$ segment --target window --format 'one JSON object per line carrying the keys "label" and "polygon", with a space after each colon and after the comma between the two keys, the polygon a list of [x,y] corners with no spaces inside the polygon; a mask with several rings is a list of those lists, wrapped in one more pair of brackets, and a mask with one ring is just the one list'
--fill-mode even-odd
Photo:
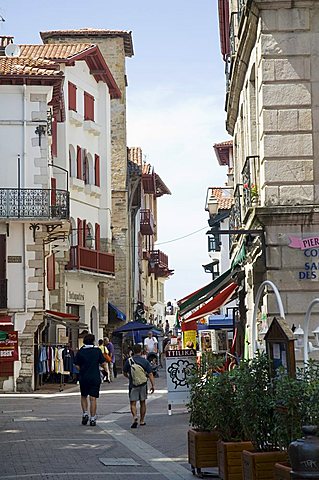
{"label": "window", "polygon": [[82,179],[82,151],[80,146],[77,146],[77,177],[78,179]]}
{"label": "window", "polygon": [[215,233],[208,237],[208,252],[215,251],[215,252],[219,252],[221,249],[220,235],[217,233]]}
{"label": "window", "polygon": [[94,121],[94,97],[86,92],[84,92],[84,120],[89,120]]}
{"label": "window", "polygon": [[68,82],[68,109],[70,110],[77,111],[77,104],[76,100],[77,86],[70,82]]}

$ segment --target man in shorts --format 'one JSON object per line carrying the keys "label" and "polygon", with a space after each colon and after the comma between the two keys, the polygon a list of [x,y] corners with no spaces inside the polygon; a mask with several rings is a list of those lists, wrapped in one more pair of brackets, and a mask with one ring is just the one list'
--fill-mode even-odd
{"label": "man in shorts", "polygon": [[74,361],[75,366],[79,371],[79,377],[81,396],[81,405],[83,413],[82,418],[82,425],[86,425],[89,421],[88,404],[88,395],[90,399],[90,426],[96,426],[97,397],[98,399],[101,381],[100,370],[100,364],[106,371],[107,367],[105,359],[100,349],[94,345],[95,339],[94,335],[90,334],[86,334],[83,340],[84,344],[76,355]]}
{"label": "man in shorts", "polygon": [[[133,419],[133,424],[132,422],[131,428],[137,428],[138,424],[137,409],[137,401],[141,402],[140,403],[140,426],[146,425],[145,420],[146,411],[147,387],[147,381],[143,384],[136,387],[133,384],[131,373],[131,366],[130,359],[127,359],[124,365],[123,370],[123,374],[129,378],[129,391],[130,407]],[[150,392],[152,394],[155,388],[154,377],[152,372],[152,368],[150,364],[146,359],[141,356],[142,348],[140,344],[135,344],[133,347],[133,361],[139,365],[143,368],[151,383],[151,387]]]}

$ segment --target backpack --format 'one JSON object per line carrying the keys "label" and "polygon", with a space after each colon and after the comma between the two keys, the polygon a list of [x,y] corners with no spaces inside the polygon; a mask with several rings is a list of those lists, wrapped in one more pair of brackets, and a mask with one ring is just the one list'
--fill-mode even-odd
{"label": "backpack", "polygon": [[140,386],[147,383],[147,376],[145,371],[143,367],[135,362],[132,357],[129,359],[130,369],[130,373],[132,381],[132,385],[135,387]]}

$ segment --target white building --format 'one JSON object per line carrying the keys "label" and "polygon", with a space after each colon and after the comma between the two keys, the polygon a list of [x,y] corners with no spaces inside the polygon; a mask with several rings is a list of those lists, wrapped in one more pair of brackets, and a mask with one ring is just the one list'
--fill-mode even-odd
{"label": "white building", "polygon": [[[20,362],[15,362],[14,376],[0,370],[4,390],[33,390],[36,386],[36,368],[38,349],[42,343],[70,343],[71,347],[77,348],[79,325],[99,336],[108,316],[107,279],[114,277],[114,256],[111,251],[111,177],[110,99],[120,97],[120,92],[97,46],[89,44],[22,45],[20,56],[16,58],[0,57],[0,139],[2,176],[0,190],[1,313],[10,316],[20,339]],[[11,38],[2,38],[2,47],[11,42]]]}

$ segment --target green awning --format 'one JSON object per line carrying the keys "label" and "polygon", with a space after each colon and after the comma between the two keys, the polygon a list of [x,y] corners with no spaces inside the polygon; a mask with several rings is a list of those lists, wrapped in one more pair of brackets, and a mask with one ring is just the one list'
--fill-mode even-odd
{"label": "green awning", "polygon": [[245,261],[246,255],[246,249],[244,244],[243,244],[233,261],[231,267],[233,269],[238,265],[243,262],[244,259]]}
{"label": "green awning", "polygon": [[179,304],[179,315],[183,316],[209,299],[218,291],[229,283],[231,279],[232,268],[226,271],[213,281],[207,285],[193,293],[193,294],[187,297],[183,302]]}

